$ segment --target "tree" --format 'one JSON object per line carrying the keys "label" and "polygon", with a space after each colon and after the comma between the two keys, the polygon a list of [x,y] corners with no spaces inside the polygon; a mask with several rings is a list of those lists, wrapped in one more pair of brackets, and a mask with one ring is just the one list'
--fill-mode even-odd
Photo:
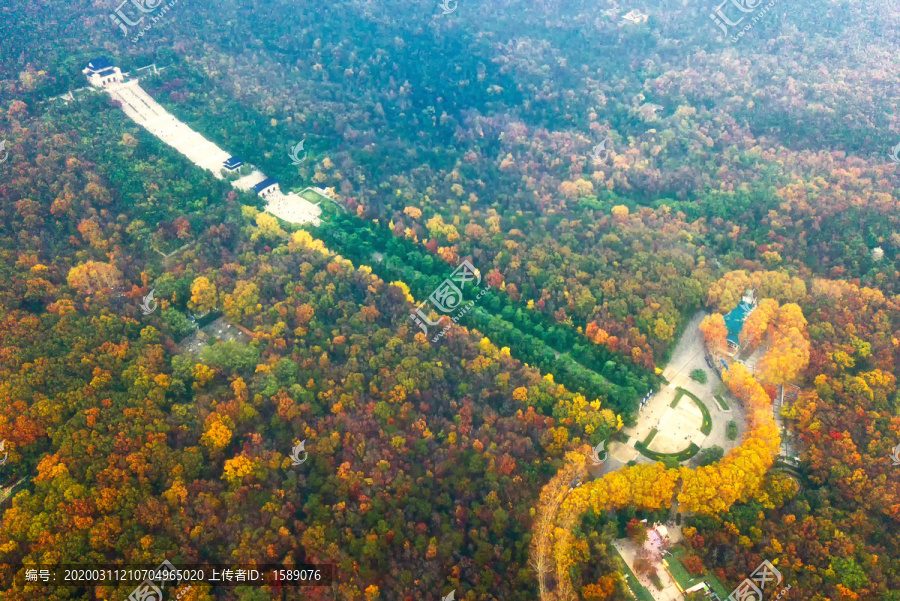
{"label": "tree", "polygon": [[698,465],[702,467],[716,463],[721,460],[724,455],[724,449],[716,444],[710,447],[702,449],[698,454]]}
{"label": "tree", "polygon": [[727,348],[727,339],[728,331],[722,314],[715,313],[705,317],[699,326],[704,338],[705,343],[710,350],[716,352],[724,352]]}
{"label": "tree", "polygon": [[656,575],[656,570],[652,563],[647,559],[643,557],[636,557],[633,563],[634,572],[638,575],[642,575],[652,579],[652,577]]}
{"label": "tree", "polygon": [[195,326],[183,313],[175,309],[169,308],[162,310],[161,315],[162,319],[169,327],[176,341],[180,340],[192,332]]}
{"label": "tree", "polygon": [[702,369],[695,369],[690,373],[690,377],[694,380],[704,385],[707,381],[707,376],[706,372]]}
{"label": "tree", "polygon": [[730,420],[727,424],[726,433],[728,440],[734,441],[737,438],[738,428],[736,421]]}
{"label": "tree", "polygon": [[260,303],[259,288],[256,283],[249,281],[242,280],[238,281],[232,294],[225,294],[223,301],[223,310],[227,317],[233,321],[237,322],[246,317],[254,315],[260,311],[262,307]]}
{"label": "tree", "polygon": [[604,601],[610,597],[615,591],[616,577],[612,575],[607,575],[600,578],[596,583],[587,585],[582,588],[582,596],[585,601]]}
{"label": "tree", "polygon": [[255,347],[235,341],[219,341],[211,346],[205,347],[201,352],[201,358],[204,362],[225,372],[230,373],[249,372],[253,370],[259,362],[260,354]]}
{"label": "tree", "polygon": [[628,536],[634,543],[640,547],[648,540],[648,528],[644,523],[634,518],[626,525],[626,532]]}
{"label": "tree", "polygon": [[206,277],[201,276],[195,279],[191,285],[191,297],[187,307],[199,314],[205,314],[216,309],[218,298],[215,285]]}
{"label": "tree", "polygon": [[102,290],[107,290],[117,285],[121,278],[120,272],[112,264],[93,261],[88,261],[70,269],[67,278],[68,284],[77,290],[83,295],[90,295]]}

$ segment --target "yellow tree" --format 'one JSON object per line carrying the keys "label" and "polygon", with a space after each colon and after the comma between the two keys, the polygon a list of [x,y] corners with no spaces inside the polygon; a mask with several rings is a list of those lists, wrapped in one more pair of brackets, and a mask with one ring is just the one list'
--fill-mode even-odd
{"label": "yellow tree", "polygon": [[279,225],[277,218],[268,213],[259,213],[255,219],[258,227],[251,236],[251,240],[255,241],[261,238],[265,240],[278,240],[285,236],[285,232]]}
{"label": "yellow tree", "polygon": [[585,472],[586,455],[582,453],[569,453],[565,464],[542,490],[539,499],[534,522],[529,564],[537,575],[541,601],[549,601],[550,595],[547,580],[551,567],[551,560],[550,553],[552,545],[552,536],[558,508],[566,495],[570,484],[576,477],[583,476]]}
{"label": "yellow tree", "polygon": [[192,282],[191,289],[191,298],[188,303],[188,307],[193,311],[203,314],[207,313],[215,309],[217,304],[217,293],[215,285],[206,277],[202,276],[197,278]]}
{"label": "yellow tree", "polygon": [[216,413],[212,413],[206,421],[206,428],[201,440],[202,444],[208,448],[213,453],[217,453],[224,449],[230,442],[232,438],[232,430],[226,425],[225,420],[230,421],[227,417],[223,418]]}
{"label": "yellow tree", "polygon": [[727,349],[727,336],[728,332],[723,316],[717,312],[704,318],[699,327],[703,334],[705,343],[710,350],[718,352],[722,352]]}
{"label": "yellow tree", "polygon": [[67,278],[68,284],[84,295],[88,295],[111,288],[119,282],[121,274],[112,264],[100,262],[88,261],[70,269]]}
{"label": "yellow tree", "polygon": [[746,346],[752,348],[757,346],[762,342],[774,320],[778,309],[778,303],[771,299],[763,299],[758,305],[756,309],[749,315],[744,323],[740,336],[740,342],[742,347]]}
{"label": "yellow tree", "polygon": [[255,283],[248,281],[241,280],[237,282],[234,292],[231,294],[226,294],[223,300],[223,310],[227,317],[234,321],[238,321],[244,317],[257,314],[261,309],[261,304],[259,304],[259,288]]}

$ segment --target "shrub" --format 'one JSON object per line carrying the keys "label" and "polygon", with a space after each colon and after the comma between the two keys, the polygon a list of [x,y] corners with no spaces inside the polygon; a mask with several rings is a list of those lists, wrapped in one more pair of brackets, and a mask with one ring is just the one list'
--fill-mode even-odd
{"label": "shrub", "polygon": [[736,440],[737,436],[737,430],[738,432],[737,424],[734,420],[730,420],[727,425],[726,435],[728,439],[732,441]]}
{"label": "shrub", "polygon": [[720,406],[722,410],[727,411],[730,409],[729,405],[726,403],[722,395],[719,394],[715,394],[714,397]]}
{"label": "shrub", "polygon": [[704,385],[707,381],[707,374],[704,370],[700,369],[696,369],[691,372],[690,377],[694,380]]}
{"label": "shrub", "polygon": [[724,455],[724,449],[717,445],[710,446],[712,447],[702,449],[698,455],[698,465],[701,467],[710,465],[716,463],[722,459]]}

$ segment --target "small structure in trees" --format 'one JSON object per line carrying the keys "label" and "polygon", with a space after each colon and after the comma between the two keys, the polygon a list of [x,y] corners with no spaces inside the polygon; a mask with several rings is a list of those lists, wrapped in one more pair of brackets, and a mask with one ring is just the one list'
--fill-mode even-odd
{"label": "small structure in trees", "polygon": [[265,198],[274,193],[280,190],[277,180],[273,178],[267,178],[255,185],[250,189],[264,199]]}
{"label": "small structure in trees", "polygon": [[638,10],[634,9],[623,15],[622,19],[633,24],[637,24],[646,23],[649,17],[649,15],[641,13]]}
{"label": "small structure in trees", "polygon": [[735,353],[740,349],[739,337],[745,321],[757,306],[758,302],[754,290],[748,289],[745,293],[740,304],[730,312],[724,316],[725,323],[728,331],[727,340],[730,350]]}
{"label": "small structure in trees", "polygon": [[93,86],[102,88],[116,83],[120,83],[124,80],[120,68],[116,67],[109,58],[103,56],[92,59],[82,71],[86,76],[89,82]]}

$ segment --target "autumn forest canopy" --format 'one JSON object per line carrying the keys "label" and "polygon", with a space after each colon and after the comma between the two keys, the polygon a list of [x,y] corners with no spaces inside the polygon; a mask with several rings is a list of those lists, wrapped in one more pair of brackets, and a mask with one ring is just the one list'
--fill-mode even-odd
{"label": "autumn forest canopy", "polygon": [[[734,590],[765,560],[778,569],[783,601],[900,601],[900,174],[900,5],[892,1],[727,2],[715,20],[716,2],[431,2],[162,1],[38,3],[10,0],[0,12],[0,601],[132,600],[138,583],[107,581],[69,586],[25,577],[28,566],[331,565],[329,586],[233,586],[181,581],[142,601],[440,601],[697,601]],[[176,144],[189,128],[243,163],[230,171],[191,159],[200,144]],[[293,218],[245,181],[277,180],[286,202],[314,208],[317,218]],[[148,122],[115,92],[126,85],[147,94]],[[184,126],[161,135],[162,110]]]}

